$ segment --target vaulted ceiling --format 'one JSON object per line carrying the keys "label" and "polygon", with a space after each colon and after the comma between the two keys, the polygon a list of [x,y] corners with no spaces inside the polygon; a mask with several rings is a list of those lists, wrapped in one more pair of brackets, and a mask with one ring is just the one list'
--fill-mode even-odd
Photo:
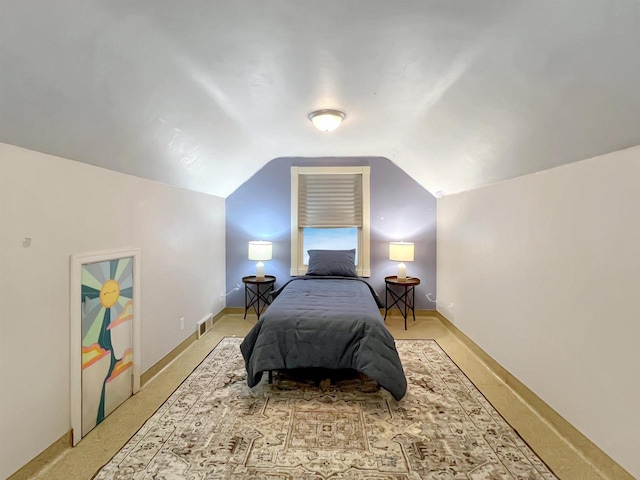
{"label": "vaulted ceiling", "polygon": [[[504,0],[450,1],[332,0],[317,1],[237,0],[0,0],[0,141],[203,192],[226,197],[271,159],[284,156],[381,156],[389,158],[431,192],[449,194],[640,144],[640,0]],[[340,128],[332,133],[319,133],[306,118],[309,111],[336,107],[348,115]]]}

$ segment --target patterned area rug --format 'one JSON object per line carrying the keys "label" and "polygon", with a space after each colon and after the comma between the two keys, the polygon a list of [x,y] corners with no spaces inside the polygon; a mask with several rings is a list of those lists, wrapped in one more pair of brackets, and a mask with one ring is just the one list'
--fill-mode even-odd
{"label": "patterned area rug", "polygon": [[273,385],[268,384],[266,378],[252,390],[247,387],[243,360],[239,350],[240,338],[225,338],[132,438],[94,478],[99,479],[238,479],[303,480],[458,479],[556,479],[553,474],[433,340],[396,340],[409,385],[407,395],[398,403],[372,380],[354,373],[320,371],[275,375]]}

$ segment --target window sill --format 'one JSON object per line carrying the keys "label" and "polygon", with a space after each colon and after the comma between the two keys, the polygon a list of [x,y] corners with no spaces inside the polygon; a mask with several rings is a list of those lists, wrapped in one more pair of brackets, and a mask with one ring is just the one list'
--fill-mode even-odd
{"label": "window sill", "polygon": [[[290,271],[290,275],[293,277],[306,275],[307,271],[307,267],[303,267],[299,268],[291,268]],[[358,268],[357,267],[356,272],[360,277],[368,278],[372,275],[369,269],[362,269]]]}

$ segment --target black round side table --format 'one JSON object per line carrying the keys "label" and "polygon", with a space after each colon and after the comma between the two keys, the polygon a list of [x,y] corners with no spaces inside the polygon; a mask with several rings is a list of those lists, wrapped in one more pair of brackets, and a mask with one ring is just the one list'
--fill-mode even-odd
{"label": "black round side table", "polygon": [[[398,279],[397,276],[387,276],[385,279],[385,320],[386,321],[388,310],[396,306],[404,318],[404,329],[407,330],[407,322],[408,310],[411,310],[413,319],[415,322],[415,286],[420,285],[420,279],[416,277],[408,277],[405,279]],[[389,296],[393,301],[389,306]],[[399,294],[394,290],[402,290]]]}
{"label": "black round side table", "polygon": [[245,307],[244,318],[246,319],[247,312],[252,306],[259,320],[259,318],[263,311],[271,302],[270,295],[274,288],[276,277],[271,275],[265,275],[265,277],[247,276],[242,278],[242,281],[245,285]]}

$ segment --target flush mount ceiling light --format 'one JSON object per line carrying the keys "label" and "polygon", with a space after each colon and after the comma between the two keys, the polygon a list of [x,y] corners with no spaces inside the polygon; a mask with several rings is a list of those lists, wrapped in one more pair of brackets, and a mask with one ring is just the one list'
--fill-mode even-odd
{"label": "flush mount ceiling light", "polygon": [[334,130],[338,127],[346,116],[343,112],[331,109],[325,109],[311,112],[308,116],[311,121],[319,130],[327,132]]}

